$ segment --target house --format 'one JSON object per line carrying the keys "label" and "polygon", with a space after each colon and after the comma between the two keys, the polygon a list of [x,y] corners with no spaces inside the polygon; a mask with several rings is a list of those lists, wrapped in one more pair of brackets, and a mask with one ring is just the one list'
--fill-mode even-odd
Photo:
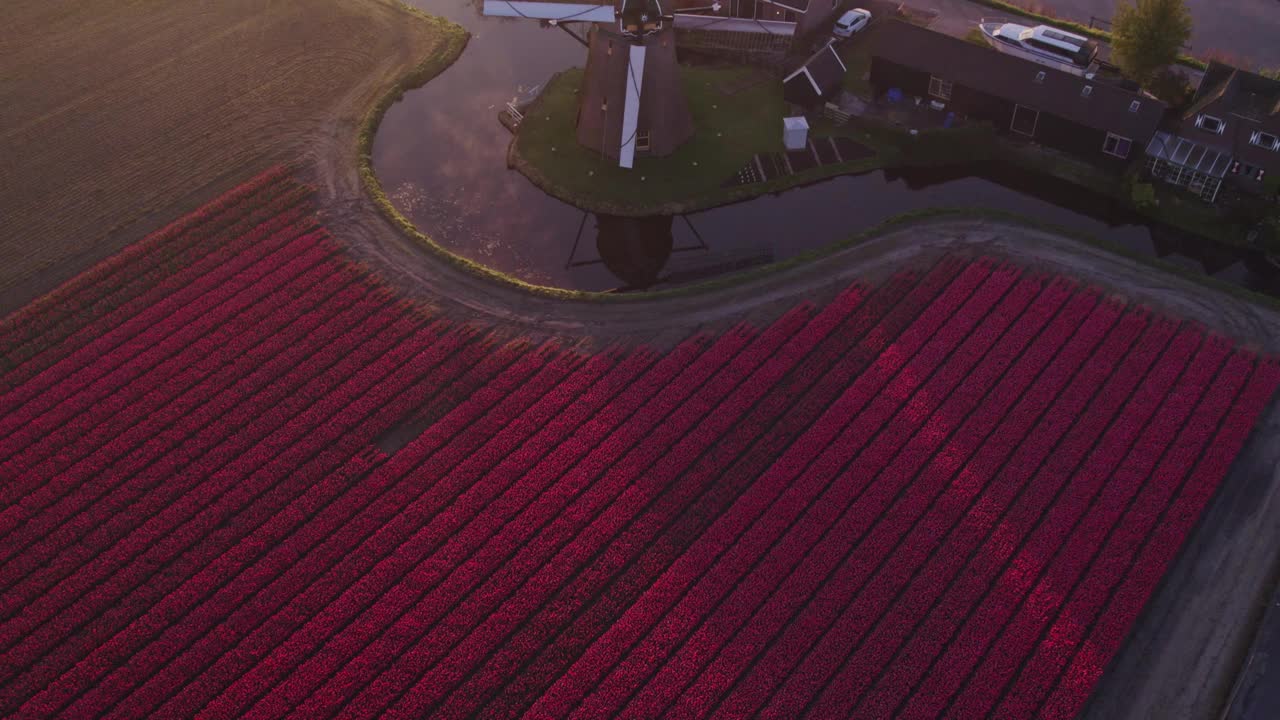
{"label": "house", "polygon": [[843,84],[847,69],[833,42],[829,42],[797,68],[783,78],[784,98],[787,102],[806,108],[810,108],[836,96]]}
{"label": "house", "polygon": [[1146,167],[1152,176],[1188,189],[1210,202],[1214,201],[1223,182],[1230,182],[1246,192],[1261,193],[1267,187],[1266,178],[1280,178],[1280,81],[1213,61],[1206,71],[1195,95],[1185,111],[1179,114],[1148,143]]}
{"label": "house", "polygon": [[1166,104],[1141,92],[1116,83],[1066,73],[954,37],[892,19],[881,26],[872,49],[870,80],[878,95],[895,88],[908,97],[917,97],[943,112],[952,112],[973,120],[988,122],[1001,131],[1067,152],[1095,164],[1120,171],[1139,155],[1156,131],[1167,110]]}

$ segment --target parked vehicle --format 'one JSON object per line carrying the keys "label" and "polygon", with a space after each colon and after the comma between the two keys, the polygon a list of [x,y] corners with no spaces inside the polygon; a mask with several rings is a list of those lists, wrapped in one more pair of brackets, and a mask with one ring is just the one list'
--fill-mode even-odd
{"label": "parked vehicle", "polygon": [[1082,36],[1044,25],[1029,27],[1007,22],[981,22],[978,27],[989,44],[996,50],[1077,75],[1084,75],[1095,61],[1098,53],[1098,43]]}
{"label": "parked vehicle", "polygon": [[833,35],[838,38],[849,38],[858,32],[867,27],[873,15],[867,10],[860,8],[856,8],[846,12],[837,20],[833,30]]}

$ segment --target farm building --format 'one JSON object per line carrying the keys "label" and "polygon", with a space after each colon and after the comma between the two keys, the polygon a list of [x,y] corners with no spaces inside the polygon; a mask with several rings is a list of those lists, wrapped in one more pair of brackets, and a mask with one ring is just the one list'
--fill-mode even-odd
{"label": "farm building", "polygon": [[1228,180],[1244,191],[1257,193],[1264,190],[1267,177],[1280,177],[1280,81],[1215,62],[1210,64],[1189,107],[1176,118],[1165,131],[1157,133],[1147,147],[1146,169],[1154,176],[1172,184],[1184,187],[1210,202],[1214,201],[1223,182]]}
{"label": "farm building", "polygon": [[706,9],[712,3],[701,0],[679,0],[675,5],[675,25],[682,46],[707,51],[720,51],[740,55],[745,59],[761,55],[781,57],[800,48],[817,33],[825,29],[827,23],[840,9],[839,3],[820,0],[729,0],[716,9]]}
{"label": "farm building", "polygon": [[809,58],[800,66],[784,77],[784,99],[790,103],[808,108],[832,98],[841,88],[847,69],[833,44],[829,43]]}
{"label": "farm building", "polygon": [[1069,74],[947,35],[891,19],[880,30],[872,52],[871,83],[878,94],[896,88],[909,97],[919,97],[958,115],[992,123],[998,130],[1067,152],[1101,166],[1122,169],[1151,140],[1167,110],[1166,104],[1143,93],[1108,82]]}

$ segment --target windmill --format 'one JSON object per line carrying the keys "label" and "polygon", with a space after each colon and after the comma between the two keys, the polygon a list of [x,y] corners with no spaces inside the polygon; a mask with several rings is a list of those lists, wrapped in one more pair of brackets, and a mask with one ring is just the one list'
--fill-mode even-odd
{"label": "windmill", "polygon": [[[609,4],[576,3],[553,0],[484,0],[482,11],[485,16],[524,18],[563,28],[588,47],[588,59],[579,98],[577,137],[579,143],[617,161],[621,167],[632,168],[636,155],[668,155],[692,137],[694,130],[688,104],[681,88],[676,61],[677,29],[683,34],[679,42],[694,50],[783,57],[818,33],[825,33],[823,24],[840,8],[841,0],[769,0],[695,0],[615,0]],[[587,41],[567,29],[570,23],[588,23],[592,27]]]}
{"label": "windmill", "polygon": [[[574,22],[593,23],[588,40],[588,59],[582,83],[577,121],[577,136],[579,143],[617,161],[622,168],[632,168],[637,154],[668,155],[693,136],[693,120],[678,77],[673,13],[665,11],[661,0],[620,0],[617,6],[519,0],[484,0],[484,15],[534,19],[557,25]],[[719,3],[692,10],[720,9]]]}

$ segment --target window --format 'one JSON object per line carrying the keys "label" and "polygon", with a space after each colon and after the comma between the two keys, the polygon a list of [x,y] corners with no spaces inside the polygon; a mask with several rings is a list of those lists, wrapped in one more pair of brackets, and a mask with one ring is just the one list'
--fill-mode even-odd
{"label": "window", "polygon": [[1276,150],[1280,143],[1280,138],[1274,135],[1260,131],[1256,131],[1252,134],[1250,142],[1254,145],[1271,150]]}
{"label": "window", "polygon": [[1074,53],[1061,47],[1038,39],[1033,38],[1026,41],[1027,44],[1038,50],[1063,58],[1069,59],[1073,58]]}
{"label": "window", "polygon": [[1034,136],[1038,120],[1039,111],[1020,105],[1016,105],[1010,125],[1012,131],[1031,137]]}
{"label": "window", "polygon": [[1122,159],[1127,157],[1131,149],[1131,140],[1111,133],[1108,133],[1104,142],[1103,153],[1114,156]]}
{"label": "window", "polygon": [[646,152],[650,150],[650,131],[637,131],[635,149],[638,152]]}
{"label": "window", "polygon": [[1135,100],[1130,103],[1129,108],[1129,112],[1133,113],[1137,113],[1141,105],[1140,101]]}
{"label": "window", "polygon": [[1208,115],[1198,115],[1196,121],[1196,127],[1211,133],[1220,134],[1224,133],[1225,125],[1221,119]]}
{"label": "window", "polygon": [[934,97],[944,100],[950,100],[953,88],[953,83],[931,75],[929,83],[929,94]]}
{"label": "window", "polygon": [[1038,71],[1035,76],[1034,81],[1037,84],[1043,84],[1047,74],[1043,71]]}
{"label": "window", "polygon": [[1082,98],[1088,98],[1091,94],[1093,89],[1091,85],[1086,85],[1082,87],[1080,94]]}

